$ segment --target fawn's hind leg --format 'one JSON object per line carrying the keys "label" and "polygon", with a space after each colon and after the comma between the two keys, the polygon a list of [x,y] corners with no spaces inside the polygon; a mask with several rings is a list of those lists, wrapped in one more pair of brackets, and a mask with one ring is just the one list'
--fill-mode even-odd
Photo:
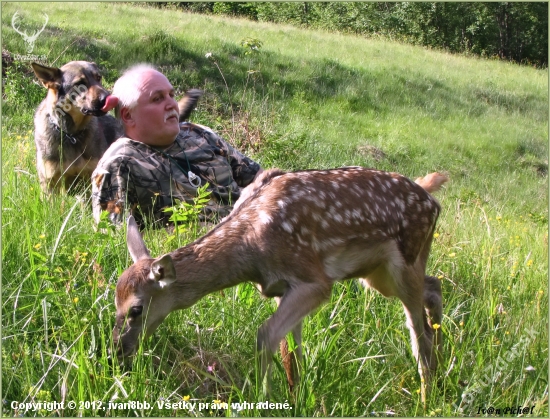
{"label": "fawn's hind leg", "polygon": [[[432,331],[435,331],[433,335],[433,351],[431,361],[432,370],[435,370],[436,366],[441,360],[442,338],[441,323],[442,325],[442,298],[441,281],[433,276],[425,276],[424,283],[424,305],[427,316],[427,321],[426,328]],[[436,324],[439,325],[434,329]]]}
{"label": "fawn's hind leg", "polygon": [[402,287],[398,288],[398,297],[402,302],[407,319],[407,325],[410,332],[412,351],[418,363],[419,374],[422,380],[421,391],[422,401],[425,403],[427,391],[429,391],[432,369],[435,365],[436,360],[432,359],[433,331],[428,325],[425,311],[424,310],[424,274],[416,267],[409,265],[403,271],[403,279],[401,283]]}

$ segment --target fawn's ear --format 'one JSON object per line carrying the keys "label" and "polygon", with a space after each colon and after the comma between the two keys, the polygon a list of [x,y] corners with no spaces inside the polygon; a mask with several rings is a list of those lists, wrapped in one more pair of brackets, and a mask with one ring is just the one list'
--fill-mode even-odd
{"label": "fawn's ear", "polygon": [[149,276],[150,279],[157,281],[161,288],[169,286],[176,278],[176,273],[172,258],[169,254],[167,254],[159,258],[155,259],[151,265],[151,268]]}
{"label": "fawn's ear", "polygon": [[127,244],[129,251],[134,263],[141,259],[147,258],[151,257],[149,252],[142,238],[137,225],[133,216],[129,216],[127,224]]}

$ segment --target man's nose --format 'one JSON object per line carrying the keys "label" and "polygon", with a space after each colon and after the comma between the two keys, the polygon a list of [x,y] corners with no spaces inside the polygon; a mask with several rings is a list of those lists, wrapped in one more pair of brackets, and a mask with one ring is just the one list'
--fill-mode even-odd
{"label": "man's nose", "polygon": [[167,106],[170,109],[174,109],[178,110],[178,104],[174,97],[169,97],[168,103]]}

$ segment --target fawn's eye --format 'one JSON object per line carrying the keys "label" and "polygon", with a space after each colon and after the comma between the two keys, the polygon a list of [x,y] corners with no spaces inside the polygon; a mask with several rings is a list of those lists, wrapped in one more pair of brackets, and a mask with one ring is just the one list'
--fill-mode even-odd
{"label": "fawn's eye", "polygon": [[129,317],[134,318],[135,318],[142,314],[143,308],[143,306],[133,306],[135,307],[131,307],[129,311]]}

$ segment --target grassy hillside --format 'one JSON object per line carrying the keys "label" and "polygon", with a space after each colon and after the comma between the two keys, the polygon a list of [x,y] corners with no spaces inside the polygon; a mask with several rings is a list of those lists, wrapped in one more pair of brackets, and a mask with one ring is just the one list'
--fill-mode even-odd
{"label": "grassy hillside", "polygon": [[[479,415],[484,408],[533,407],[532,415],[548,416],[548,71],[432,51],[394,43],[260,23],[108,3],[2,3],[2,46],[12,54],[26,54],[26,44],[10,23],[17,10],[30,31],[39,27],[45,11],[50,21],[37,39],[33,54],[46,56],[46,64],[59,66],[74,59],[98,62],[107,87],[133,62],[152,62],[166,74],[180,93],[194,86],[207,92],[191,119],[220,131],[229,141],[265,166],[292,169],[360,165],[395,171],[414,178],[436,170],[446,172],[452,181],[437,196],[443,207],[428,271],[442,280],[444,300],[444,364],[425,410],[420,402],[418,373],[411,352],[401,303],[361,289],[353,282],[336,285],[331,302],[305,321],[303,379],[296,394],[289,394],[279,360],[275,369],[272,402],[287,403],[293,409],[198,410],[199,403],[263,401],[254,354],[256,330],[274,310],[273,302],[261,299],[250,284],[209,296],[189,310],[172,314],[143,348],[131,371],[111,370],[107,358],[114,318],[114,284],[129,263],[123,231],[95,232],[90,207],[72,196],[43,197],[36,175],[32,117],[46,91],[35,81],[28,62],[13,62],[2,81],[2,393],[4,415],[23,414],[11,402],[76,401],[76,407],[57,411],[65,416],[153,416],[194,415],[288,416],[433,415]],[[166,231],[147,231],[145,238],[154,256],[167,252],[196,238],[192,233],[172,239]],[[197,403],[195,410],[159,407],[160,401]],[[112,402],[148,402],[150,406],[108,405]],[[242,45],[245,40],[261,44],[257,51]],[[44,409],[26,415],[51,415]]]}

